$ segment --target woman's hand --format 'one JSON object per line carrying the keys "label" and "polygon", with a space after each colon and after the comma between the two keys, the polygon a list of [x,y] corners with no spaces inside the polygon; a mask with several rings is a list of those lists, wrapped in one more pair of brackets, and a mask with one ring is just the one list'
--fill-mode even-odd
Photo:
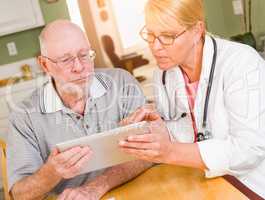
{"label": "woman's hand", "polygon": [[123,126],[139,122],[144,121],[152,121],[160,118],[160,117],[155,108],[155,105],[153,104],[147,104],[137,109],[135,112],[131,114],[126,118],[121,121],[120,120],[120,125]]}
{"label": "woman's hand", "polygon": [[[171,143],[168,130],[163,120],[159,117],[154,120],[149,122],[149,132],[148,134],[138,135],[133,135],[128,137],[127,140],[120,141],[119,145],[124,152],[134,156],[139,159],[144,160],[151,162],[158,163],[165,163],[169,164],[171,163],[171,159],[173,144]],[[153,118],[157,117],[156,115],[151,117]]]}

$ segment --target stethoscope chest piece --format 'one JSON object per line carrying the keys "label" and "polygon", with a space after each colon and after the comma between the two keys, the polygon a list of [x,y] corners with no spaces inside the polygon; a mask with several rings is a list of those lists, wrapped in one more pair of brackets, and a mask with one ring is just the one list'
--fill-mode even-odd
{"label": "stethoscope chest piece", "polygon": [[198,132],[196,140],[198,142],[210,139],[212,138],[212,133],[210,131],[206,130],[202,131],[204,132]]}

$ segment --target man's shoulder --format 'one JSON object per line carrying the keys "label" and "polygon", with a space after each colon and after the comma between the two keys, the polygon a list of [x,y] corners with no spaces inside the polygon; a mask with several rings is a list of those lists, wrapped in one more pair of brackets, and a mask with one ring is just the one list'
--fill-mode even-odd
{"label": "man's shoulder", "polygon": [[98,69],[95,69],[95,76],[102,82],[109,86],[113,85],[113,83],[120,85],[120,86],[128,84],[134,83],[138,84],[137,80],[128,72],[122,69],[114,68],[102,68]]}
{"label": "man's shoulder", "polygon": [[40,96],[42,93],[43,87],[46,85],[43,85],[35,90],[22,100],[18,102],[16,102],[12,100],[8,102],[9,110],[10,108],[10,113],[9,117],[11,117],[18,114],[26,114],[32,113],[41,112],[40,107],[41,103],[41,99]]}

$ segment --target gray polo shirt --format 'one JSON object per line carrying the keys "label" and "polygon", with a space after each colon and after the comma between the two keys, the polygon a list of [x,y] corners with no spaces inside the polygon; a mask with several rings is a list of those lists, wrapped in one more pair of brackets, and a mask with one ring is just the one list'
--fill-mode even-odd
{"label": "gray polo shirt", "polygon": [[[99,132],[117,127],[119,121],[145,103],[145,99],[137,81],[128,72],[118,69],[102,69],[96,71],[89,89],[90,97],[87,102],[84,116],[78,114],[64,106],[55,89],[50,81],[46,83],[32,94],[30,98],[26,99],[13,109],[9,119],[10,128],[7,139],[7,157],[8,173],[9,189],[18,181],[24,177],[32,175],[35,172],[45,163],[51,151],[57,143],[73,139],[98,133]],[[58,193],[62,192],[65,188],[80,186],[86,181],[91,179],[103,171],[98,171],[76,177],[72,179],[62,181],[52,192]]]}

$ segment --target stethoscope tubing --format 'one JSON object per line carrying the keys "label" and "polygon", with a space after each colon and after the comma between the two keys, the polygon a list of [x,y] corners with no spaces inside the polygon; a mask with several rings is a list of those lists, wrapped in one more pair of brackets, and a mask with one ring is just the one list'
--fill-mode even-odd
{"label": "stethoscope tubing", "polygon": [[[211,69],[210,73],[207,87],[206,96],[204,104],[203,119],[202,128],[205,129],[206,129],[207,125],[208,109],[209,102],[210,98],[211,91],[214,75],[216,63],[217,57],[217,44],[215,39],[211,36],[212,41],[213,43],[214,51],[212,60]],[[168,94],[166,86],[166,75],[167,71],[165,69],[162,74],[162,83],[164,87],[168,101],[169,105],[169,109],[168,111],[170,114],[170,118],[172,118],[170,108],[171,110],[170,101],[169,94]],[[202,133],[198,133],[198,135],[203,135]],[[180,118],[182,118],[181,116]]]}

